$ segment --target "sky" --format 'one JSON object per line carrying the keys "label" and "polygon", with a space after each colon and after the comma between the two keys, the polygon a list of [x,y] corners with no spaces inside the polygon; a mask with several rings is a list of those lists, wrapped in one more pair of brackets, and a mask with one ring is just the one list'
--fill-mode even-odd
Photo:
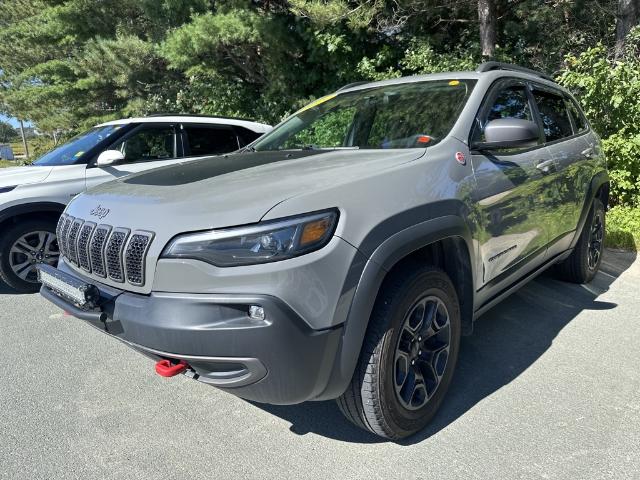
{"label": "sky", "polygon": [[[0,121],[4,121],[9,123],[10,124],[15,127],[19,127],[19,123],[18,120],[12,117],[9,117],[5,115],[1,114],[0,115]],[[30,126],[30,122],[25,122],[25,127]]]}
{"label": "sky", "polygon": [[13,126],[15,127],[19,124],[17,120],[11,117],[8,117],[2,114],[0,114],[0,121],[8,122],[9,123]]}

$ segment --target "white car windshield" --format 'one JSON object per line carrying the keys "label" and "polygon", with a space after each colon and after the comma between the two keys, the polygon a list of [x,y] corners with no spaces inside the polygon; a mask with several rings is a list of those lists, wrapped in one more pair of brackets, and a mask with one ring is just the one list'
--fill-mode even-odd
{"label": "white car windshield", "polygon": [[69,165],[73,164],[86,152],[111,135],[122,127],[121,125],[108,125],[106,126],[96,127],[75,137],[40,157],[33,165],[46,166]]}

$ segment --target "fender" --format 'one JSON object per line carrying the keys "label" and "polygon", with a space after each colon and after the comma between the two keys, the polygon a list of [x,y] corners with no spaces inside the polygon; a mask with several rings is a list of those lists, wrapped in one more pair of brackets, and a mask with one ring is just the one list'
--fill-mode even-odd
{"label": "fender", "polygon": [[394,234],[377,247],[366,263],[359,280],[344,326],[343,334],[327,387],[315,400],[324,400],[336,398],[345,391],[351,379],[361,351],[369,320],[378,292],[387,273],[397,262],[412,252],[437,241],[453,237],[460,237],[465,241],[470,257],[472,269],[474,264],[474,254],[471,233],[465,220],[459,216],[447,215],[428,220],[408,227]]}
{"label": "fender", "polygon": [[20,215],[32,213],[44,213],[42,212],[62,214],[62,213],[66,207],[65,205],[53,202],[33,202],[23,204],[15,205],[0,211],[0,223],[1,223],[13,217]]}
{"label": "fender", "polygon": [[[590,183],[589,187],[582,210],[574,237],[570,245],[570,249],[573,249],[576,245],[582,232],[594,199],[596,195],[602,186],[609,183],[609,176],[607,171],[603,170],[595,174]],[[608,207],[605,203],[605,209]]]}

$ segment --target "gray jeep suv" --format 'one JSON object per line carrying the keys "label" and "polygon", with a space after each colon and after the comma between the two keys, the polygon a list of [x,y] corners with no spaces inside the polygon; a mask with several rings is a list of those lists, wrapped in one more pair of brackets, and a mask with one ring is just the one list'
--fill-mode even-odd
{"label": "gray jeep suv", "polygon": [[425,427],[442,403],[454,373],[461,335],[472,332],[474,319],[550,266],[568,282],[590,282],[600,265],[609,181],[600,143],[571,94],[540,73],[498,63],[484,63],[474,72],[443,73],[348,86],[307,106],[243,150],[212,161],[196,161],[132,175],[90,190],[71,201],[57,227],[62,255],[58,267],[41,266],[42,295],[65,310],[156,360],[156,372],[167,377],[180,373],[253,401],[281,404],[336,398],[342,411],[356,425],[388,438],[403,438]]}

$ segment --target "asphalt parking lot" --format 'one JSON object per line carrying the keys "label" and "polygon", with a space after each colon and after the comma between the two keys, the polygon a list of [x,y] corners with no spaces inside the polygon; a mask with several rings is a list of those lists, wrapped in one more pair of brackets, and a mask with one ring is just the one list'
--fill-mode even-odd
{"label": "asphalt parking lot", "polygon": [[332,402],[312,403],[289,407],[257,406],[183,377],[165,379],[155,375],[151,361],[55,308],[37,295],[17,296],[0,286],[0,479],[104,479],[349,478],[574,479],[583,478],[640,479],[640,261],[635,254],[607,252],[601,274],[588,286],[568,285],[544,274],[477,321],[474,336],[463,339],[459,368],[443,409],[427,430],[399,444],[381,441],[349,425]]}

